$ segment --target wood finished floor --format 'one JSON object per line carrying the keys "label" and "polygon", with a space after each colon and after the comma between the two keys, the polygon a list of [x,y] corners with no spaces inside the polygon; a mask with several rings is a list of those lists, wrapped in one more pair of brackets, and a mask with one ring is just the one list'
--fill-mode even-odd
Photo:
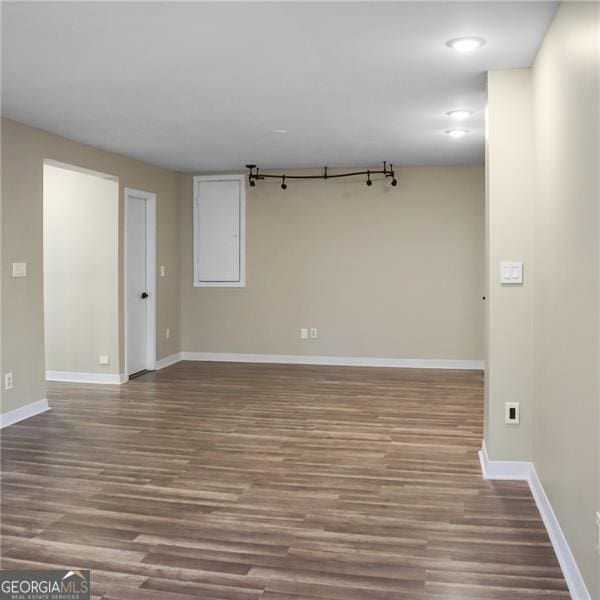
{"label": "wood finished floor", "polygon": [[482,436],[482,380],[477,372],[204,363],[182,363],[119,386],[48,384],[48,397],[52,410],[2,431],[2,568],[91,568],[93,598],[112,600],[268,600],[494,599],[569,598],[562,574],[526,483],[483,481],[477,455]]}

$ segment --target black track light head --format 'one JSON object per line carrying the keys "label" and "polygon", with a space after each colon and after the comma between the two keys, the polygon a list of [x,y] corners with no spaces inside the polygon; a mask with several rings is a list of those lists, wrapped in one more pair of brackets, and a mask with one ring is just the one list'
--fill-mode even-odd
{"label": "black track light head", "polygon": [[281,185],[281,189],[285,190],[287,189],[287,185],[286,183],[282,183]]}
{"label": "black track light head", "polygon": [[252,187],[255,187],[256,183],[254,180],[250,180],[250,184],[248,184]]}
{"label": "black track light head", "polygon": [[372,184],[372,182],[369,178],[366,183],[367,186],[371,186]]}
{"label": "black track light head", "polygon": [[393,180],[392,178],[391,185],[395,187],[396,185],[397,187],[397,180],[394,178]]}

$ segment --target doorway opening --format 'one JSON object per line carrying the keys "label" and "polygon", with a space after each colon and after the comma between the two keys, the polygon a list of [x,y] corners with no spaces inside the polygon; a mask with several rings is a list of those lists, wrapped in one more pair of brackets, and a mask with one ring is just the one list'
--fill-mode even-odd
{"label": "doorway opening", "polygon": [[156,356],[155,338],[156,322],[156,194],[129,188],[125,188],[124,196],[125,200],[125,261],[124,281],[125,339],[125,372],[128,378],[139,376],[155,368]]}
{"label": "doorway opening", "polygon": [[123,382],[119,343],[119,185],[116,177],[53,161],[48,160],[44,162],[43,193],[43,265],[46,380],[97,383],[119,383]]}

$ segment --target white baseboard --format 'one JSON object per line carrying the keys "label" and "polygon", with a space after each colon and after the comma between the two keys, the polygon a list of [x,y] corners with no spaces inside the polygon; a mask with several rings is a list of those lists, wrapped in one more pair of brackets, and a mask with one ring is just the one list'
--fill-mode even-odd
{"label": "white baseboard", "polygon": [[529,486],[548,533],[572,597],[577,600],[592,600],[566,538],[562,530],[533,464],[529,481]]}
{"label": "white baseboard", "polygon": [[163,358],[156,361],[155,364],[155,369],[158,370],[162,369],[177,363],[182,360],[181,356],[182,352],[179,352]]}
{"label": "white baseboard", "polygon": [[533,466],[531,462],[527,461],[490,461],[487,452],[484,441],[482,448],[479,452],[479,458],[484,479],[499,480],[522,480],[529,481]]}
{"label": "white baseboard", "polygon": [[47,399],[42,399],[0,415],[0,429],[19,422],[46,411],[49,410],[48,402]]}
{"label": "white baseboard", "polygon": [[483,477],[487,479],[518,480],[523,480],[527,481],[533,497],[541,516],[561,568],[570,593],[573,600],[592,600],[577,565],[569,545],[542,485],[532,462],[524,461],[491,461],[488,456],[484,441],[479,454]]}
{"label": "white baseboard", "polygon": [[104,384],[121,384],[128,381],[128,376],[123,373],[119,374],[97,373],[76,372],[56,371],[46,371],[46,381],[81,383]]}
{"label": "white baseboard", "polygon": [[402,368],[483,370],[484,365],[482,360],[423,359],[380,358],[376,357],[349,357],[300,355],[225,353],[197,352],[181,352],[181,360],[196,361],[236,362],[253,363],[294,364],[345,366],[383,367]]}

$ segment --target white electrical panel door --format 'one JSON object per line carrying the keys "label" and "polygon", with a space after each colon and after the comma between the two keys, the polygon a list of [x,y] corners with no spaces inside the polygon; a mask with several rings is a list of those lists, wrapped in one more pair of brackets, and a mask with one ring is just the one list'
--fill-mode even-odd
{"label": "white electrical panel door", "polygon": [[194,287],[244,287],[244,243],[245,209],[244,176],[195,177],[194,218]]}

